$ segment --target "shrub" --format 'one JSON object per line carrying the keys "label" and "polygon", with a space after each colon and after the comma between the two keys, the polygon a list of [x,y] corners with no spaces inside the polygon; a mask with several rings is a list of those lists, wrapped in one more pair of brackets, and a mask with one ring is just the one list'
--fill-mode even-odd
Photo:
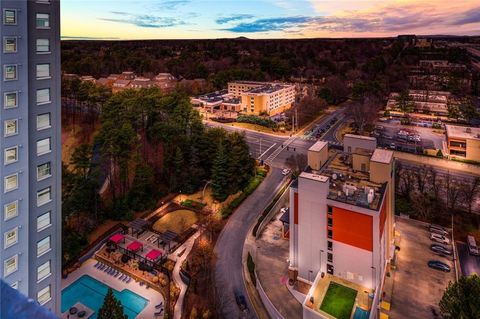
{"label": "shrub", "polygon": [[248,253],[247,262],[247,266],[250,276],[251,280],[255,287],[256,285],[255,268],[255,264],[252,257],[250,253]]}
{"label": "shrub", "polygon": [[260,117],[252,115],[239,115],[237,118],[237,122],[254,124],[274,129],[278,128],[277,127],[277,123],[269,118],[267,117]]}

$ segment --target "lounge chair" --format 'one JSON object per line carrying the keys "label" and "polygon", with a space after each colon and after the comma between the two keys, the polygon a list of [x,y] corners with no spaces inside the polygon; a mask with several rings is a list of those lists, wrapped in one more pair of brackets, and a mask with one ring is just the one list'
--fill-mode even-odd
{"label": "lounge chair", "polygon": [[98,266],[100,262],[98,260],[94,266],[96,268]]}
{"label": "lounge chair", "polygon": [[117,278],[120,280],[122,280],[124,278],[124,274],[123,274],[119,277]]}
{"label": "lounge chair", "polygon": [[161,316],[163,312],[163,307],[161,310],[155,313],[154,312],[154,316]]}
{"label": "lounge chair", "polygon": [[129,276],[126,282],[127,284],[131,282],[132,278],[130,277]]}
{"label": "lounge chair", "polygon": [[82,318],[86,315],[86,311],[82,310],[83,311],[79,311],[77,314],[78,318]]}
{"label": "lounge chair", "polygon": [[115,278],[116,278],[121,274],[117,269],[116,275],[115,273]]}
{"label": "lounge chair", "polygon": [[156,305],[155,308],[155,309],[159,309],[163,307],[163,302],[161,302],[161,303]]}

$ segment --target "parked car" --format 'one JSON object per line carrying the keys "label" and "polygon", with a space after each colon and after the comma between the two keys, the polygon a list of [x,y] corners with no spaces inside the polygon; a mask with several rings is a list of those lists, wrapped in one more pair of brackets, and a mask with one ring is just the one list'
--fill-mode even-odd
{"label": "parked car", "polygon": [[285,169],[282,170],[282,174],[285,176],[289,174],[290,173],[290,169],[285,168]]}
{"label": "parked car", "polygon": [[241,294],[239,293],[235,293],[235,299],[237,304],[239,308],[242,312],[247,312],[248,310],[248,309],[245,297]]}
{"label": "parked car", "polygon": [[431,248],[432,251],[438,254],[447,255],[452,255],[452,251],[446,247],[442,245],[438,244],[432,244],[430,248]]}
{"label": "parked car", "polygon": [[471,235],[468,235],[467,237],[467,241],[469,252],[471,255],[478,256],[479,254],[478,246],[477,246],[475,238]]}
{"label": "parked car", "polygon": [[280,209],[280,213],[284,214],[284,213],[288,211],[290,209],[288,207],[284,207]]}
{"label": "parked car", "polygon": [[395,150],[396,148],[396,144],[392,142],[393,143],[391,143],[387,146],[391,149]]}
{"label": "parked car", "polygon": [[434,227],[430,226],[429,229],[430,232],[433,233],[439,234],[445,236],[449,236],[449,232],[446,229],[442,228]]}
{"label": "parked car", "polygon": [[428,266],[431,268],[439,270],[446,272],[450,272],[451,270],[450,266],[440,261],[435,260],[431,260],[429,261],[428,262]]}
{"label": "parked car", "polygon": [[437,242],[445,244],[450,244],[450,239],[442,235],[434,233],[431,233],[430,235],[430,239]]}

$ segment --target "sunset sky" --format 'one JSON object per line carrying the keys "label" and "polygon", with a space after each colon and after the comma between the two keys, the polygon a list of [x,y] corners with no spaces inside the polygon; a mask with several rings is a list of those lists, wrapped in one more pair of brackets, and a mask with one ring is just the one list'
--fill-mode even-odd
{"label": "sunset sky", "polygon": [[480,0],[402,0],[398,1],[388,0],[263,0],[256,1],[246,0],[142,0],[133,1],[120,0],[61,0],[62,18],[62,39],[187,39],[235,37],[243,36],[251,38],[294,38],[317,37],[370,37],[393,36],[406,33],[423,34],[480,35]]}

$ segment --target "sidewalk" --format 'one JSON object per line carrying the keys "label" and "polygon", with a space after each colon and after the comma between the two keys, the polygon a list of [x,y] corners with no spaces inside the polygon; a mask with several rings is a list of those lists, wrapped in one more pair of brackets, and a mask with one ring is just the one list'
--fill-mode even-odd
{"label": "sidewalk", "polygon": [[173,279],[174,281],[180,289],[180,293],[177,301],[174,308],[174,312],[173,319],[180,319],[182,316],[183,308],[183,304],[186,291],[188,287],[183,281],[180,276],[180,268],[183,262],[188,256],[192,249],[194,243],[197,238],[201,235],[202,231],[198,230],[195,234],[190,237],[182,246],[177,249],[176,248],[176,252],[181,252],[184,248],[185,250],[181,257],[177,257],[176,253],[173,257],[177,260],[176,261],[173,271]]}

